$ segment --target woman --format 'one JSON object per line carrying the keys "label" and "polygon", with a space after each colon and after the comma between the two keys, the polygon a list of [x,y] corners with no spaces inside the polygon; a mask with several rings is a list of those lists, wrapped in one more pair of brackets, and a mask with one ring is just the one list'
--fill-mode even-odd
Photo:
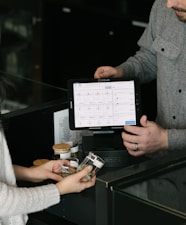
{"label": "woman", "polygon": [[[68,165],[68,160],[52,160],[45,163],[39,166],[34,166],[29,168],[17,165],[13,165],[11,159],[7,143],[5,137],[3,129],[2,121],[1,120],[0,133],[0,210],[0,225],[23,225],[27,224],[28,220],[27,214],[30,213],[40,211],[47,208],[60,202],[60,195],[76,192],[80,192],[87,188],[91,187],[95,184],[96,178],[95,176],[89,181],[82,179],[91,171],[91,167],[88,166],[81,171],[67,177],[63,179],[60,175],[62,165]],[[22,180],[34,182],[40,182],[47,179],[51,179],[57,182],[53,183],[40,186],[25,188],[16,186],[16,180]],[[8,81],[1,77],[0,80],[0,94],[2,101],[6,96],[6,89],[9,85]]]}

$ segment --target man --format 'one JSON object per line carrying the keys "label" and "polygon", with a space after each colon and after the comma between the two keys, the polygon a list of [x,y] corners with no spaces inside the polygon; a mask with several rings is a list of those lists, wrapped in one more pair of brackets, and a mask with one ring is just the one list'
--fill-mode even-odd
{"label": "man", "polygon": [[182,149],[186,148],[186,64],[186,0],[156,0],[154,3],[150,14],[149,23],[138,43],[141,49],[132,57],[131,57],[125,62],[115,68],[110,66],[101,66],[95,71],[94,78],[116,77],[115,78],[123,76],[127,78],[137,77],[144,83],[157,79],[157,113],[156,122],[149,121],[146,115],[143,115],[140,120],[141,127],[135,126],[125,126],[122,133],[123,143],[131,155],[136,157],[138,156],[147,155],[161,152],[166,153],[168,149],[171,150]]}

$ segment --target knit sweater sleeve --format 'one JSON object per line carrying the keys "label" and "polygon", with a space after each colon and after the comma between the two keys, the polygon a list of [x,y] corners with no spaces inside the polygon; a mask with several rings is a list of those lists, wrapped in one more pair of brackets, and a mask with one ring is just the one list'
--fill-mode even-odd
{"label": "knit sweater sleeve", "polygon": [[8,217],[17,215],[22,214],[26,214],[42,210],[48,208],[48,207],[56,204],[59,203],[60,199],[60,195],[57,188],[54,184],[43,185],[43,186],[25,188],[8,185],[2,182],[0,182],[0,197],[1,195],[0,202],[0,217]]}

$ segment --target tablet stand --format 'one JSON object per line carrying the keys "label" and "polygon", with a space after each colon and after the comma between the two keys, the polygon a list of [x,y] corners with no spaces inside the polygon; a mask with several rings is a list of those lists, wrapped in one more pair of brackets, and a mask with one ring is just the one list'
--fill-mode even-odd
{"label": "tablet stand", "polygon": [[99,133],[101,134],[95,134],[92,136],[83,136],[82,139],[82,148],[84,155],[87,155],[90,151],[94,152],[105,160],[105,167],[120,167],[127,166],[134,163],[134,157],[131,157],[125,147],[124,147],[122,138],[120,133],[105,134]]}

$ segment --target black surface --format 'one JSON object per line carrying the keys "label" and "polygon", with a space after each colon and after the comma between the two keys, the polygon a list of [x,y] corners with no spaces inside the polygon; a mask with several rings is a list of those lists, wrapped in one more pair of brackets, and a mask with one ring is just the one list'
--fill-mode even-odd
{"label": "black surface", "polygon": [[29,214],[29,219],[26,225],[75,225],[77,224],[68,221],[60,217],[47,212],[47,210],[46,212],[45,210],[40,212]]}
{"label": "black surface", "polygon": [[57,100],[49,103],[43,104],[38,105],[34,107],[29,107],[26,109],[20,110],[10,113],[4,115],[5,124],[6,124],[5,130],[5,134],[7,139],[7,141],[12,158],[13,163],[25,166],[30,166],[36,158],[37,159],[43,158],[52,159],[53,151],[52,147],[54,143],[54,129],[53,112],[68,108],[67,107],[67,104],[61,100]]}
{"label": "black surface", "polygon": [[85,157],[90,151],[97,153],[96,154],[98,155],[104,159],[105,163],[104,167],[125,167],[134,164],[138,163],[147,159],[143,157],[135,158],[130,156],[124,146],[123,143],[120,132],[117,134],[97,134],[93,136],[83,136],[82,145],[82,149]]}

